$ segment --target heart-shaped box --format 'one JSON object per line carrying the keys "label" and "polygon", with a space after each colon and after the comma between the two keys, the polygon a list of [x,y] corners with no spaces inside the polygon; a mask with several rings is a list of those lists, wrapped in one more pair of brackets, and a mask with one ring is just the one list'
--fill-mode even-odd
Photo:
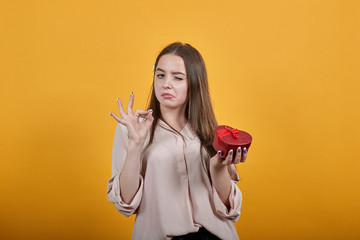
{"label": "heart-shaped box", "polygon": [[235,158],[236,152],[239,146],[242,148],[242,152],[246,146],[247,152],[252,142],[252,136],[248,133],[225,125],[221,125],[217,127],[216,128],[214,136],[213,145],[213,146],[216,151],[220,151],[223,153],[223,157],[226,157],[229,151],[232,149],[234,154],[233,155]]}

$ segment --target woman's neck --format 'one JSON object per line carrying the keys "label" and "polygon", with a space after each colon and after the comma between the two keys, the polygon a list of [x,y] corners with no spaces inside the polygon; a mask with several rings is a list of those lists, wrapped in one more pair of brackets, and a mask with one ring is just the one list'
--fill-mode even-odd
{"label": "woman's neck", "polygon": [[171,109],[160,106],[161,111],[161,115],[164,121],[168,124],[173,128],[179,132],[184,128],[187,122],[185,115],[185,108],[177,109]]}

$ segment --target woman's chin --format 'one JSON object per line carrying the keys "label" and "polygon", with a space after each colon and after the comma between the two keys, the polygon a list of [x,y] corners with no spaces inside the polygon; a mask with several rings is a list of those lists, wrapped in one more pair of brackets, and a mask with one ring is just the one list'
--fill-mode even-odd
{"label": "woman's chin", "polygon": [[162,108],[174,110],[182,107],[183,106],[175,103],[167,102],[166,101],[161,103],[160,104],[160,105]]}

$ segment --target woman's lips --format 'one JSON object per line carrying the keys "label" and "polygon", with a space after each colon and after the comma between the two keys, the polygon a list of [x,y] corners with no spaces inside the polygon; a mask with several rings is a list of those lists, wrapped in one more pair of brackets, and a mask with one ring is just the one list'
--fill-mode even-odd
{"label": "woman's lips", "polygon": [[167,99],[174,98],[174,96],[168,93],[165,93],[161,95],[163,97]]}

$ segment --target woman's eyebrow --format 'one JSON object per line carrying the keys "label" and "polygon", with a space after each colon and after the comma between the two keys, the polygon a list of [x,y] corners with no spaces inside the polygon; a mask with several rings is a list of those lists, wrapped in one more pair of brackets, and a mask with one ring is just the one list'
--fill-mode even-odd
{"label": "woman's eyebrow", "polygon": [[[185,76],[185,74],[181,72],[172,72],[172,74],[181,74]],[[156,71],[160,71],[164,72],[166,71],[160,68],[157,68]]]}
{"label": "woman's eyebrow", "polygon": [[172,74],[181,74],[185,76],[185,74],[181,72],[172,72]]}

